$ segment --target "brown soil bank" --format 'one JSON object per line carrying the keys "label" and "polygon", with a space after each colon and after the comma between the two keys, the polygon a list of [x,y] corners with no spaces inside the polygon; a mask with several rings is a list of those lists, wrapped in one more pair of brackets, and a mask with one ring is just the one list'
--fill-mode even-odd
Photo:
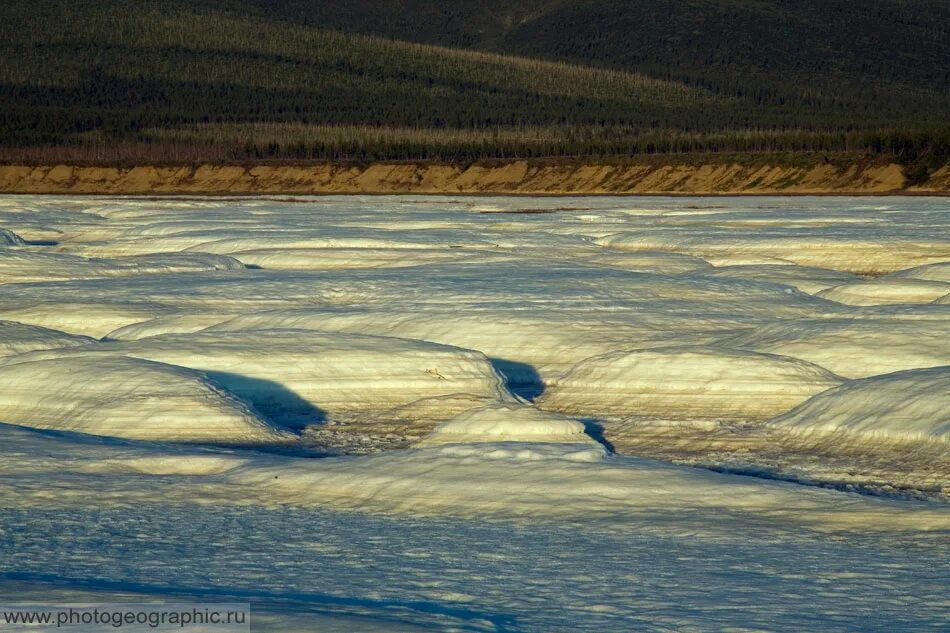
{"label": "brown soil bank", "polygon": [[946,166],[932,174],[926,182],[907,188],[902,168],[896,164],[744,165],[740,163],[693,164],[568,162],[514,161],[464,166],[424,163],[375,163],[362,166],[338,164],[298,165],[215,165],[115,167],[55,165],[44,166],[0,165],[0,193],[141,194],[369,193],[508,194],[884,194],[893,193],[950,194],[950,167]]}

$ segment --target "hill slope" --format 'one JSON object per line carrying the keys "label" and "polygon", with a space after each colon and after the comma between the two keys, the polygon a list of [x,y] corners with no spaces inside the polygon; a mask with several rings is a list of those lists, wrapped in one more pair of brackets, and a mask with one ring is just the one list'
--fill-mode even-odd
{"label": "hill slope", "polygon": [[857,113],[899,118],[946,120],[950,85],[950,5],[938,0],[747,0],[488,0],[447,3],[436,0],[411,0],[404,2],[369,0],[314,2],[310,0],[251,0],[245,4],[301,23],[400,39],[560,60],[637,72],[706,87],[715,92],[739,96],[759,104],[795,103],[824,109],[837,108],[857,121]]}
{"label": "hill slope", "polygon": [[54,157],[97,160],[396,159],[474,160],[479,158],[735,151],[842,151],[904,154],[905,163],[928,155],[930,168],[940,163],[950,109],[949,8],[934,0],[870,0],[859,11],[846,2],[725,0],[590,2],[585,0],[442,2],[435,1],[173,0],[7,0],[0,14],[0,159],[42,161]]}

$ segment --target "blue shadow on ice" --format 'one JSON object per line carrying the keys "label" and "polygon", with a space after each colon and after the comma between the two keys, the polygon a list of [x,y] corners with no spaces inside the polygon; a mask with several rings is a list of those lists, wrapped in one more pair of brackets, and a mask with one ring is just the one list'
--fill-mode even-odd
{"label": "blue shadow on ice", "polygon": [[540,375],[534,366],[526,363],[500,358],[488,358],[494,368],[505,380],[506,387],[511,393],[532,402],[544,392],[545,386]]}
{"label": "blue shadow on ice", "polygon": [[264,420],[276,426],[294,429],[300,429],[308,425],[326,422],[326,412],[283,385],[277,382],[229,372],[217,371],[204,371],[205,375],[214,383],[238,398],[251,405]]}
{"label": "blue shadow on ice", "polygon": [[[322,593],[253,591],[236,589],[221,589],[210,587],[169,587],[165,585],[152,586],[140,583],[99,579],[92,580],[63,577],[51,574],[5,572],[0,575],[1,579],[86,590],[124,593],[126,599],[137,592],[153,598],[157,595],[168,598],[191,601],[236,602],[250,602],[252,609],[252,628],[254,608],[297,615],[316,614],[334,616],[367,617],[365,610],[369,609],[371,618],[395,623],[420,624],[402,614],[408,611],[447,617],[463,621],[453,626],[453,630],[484,631],[484,622],[490,622],[498,633],[511,633],[518,630],[515,617],[503,614],[494,614],[432,601],[411,600],[405,601],[336,596]],[[339,607],[356,607],[355,613],[341,612]],[[470,621],[473,625],[466,625],[465,621]]]}

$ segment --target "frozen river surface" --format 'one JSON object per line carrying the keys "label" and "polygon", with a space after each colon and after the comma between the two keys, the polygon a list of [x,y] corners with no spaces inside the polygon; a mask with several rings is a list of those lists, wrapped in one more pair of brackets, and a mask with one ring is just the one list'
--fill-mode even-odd
{"label": "frozen river surface", "polygon": [[938,631],[948,621],[950,523],[950,204],[938,198],[534,198],[358,197],[229,199],[2,197],[0,209],[0,601],[251,601],[257,630],[714,631]]}

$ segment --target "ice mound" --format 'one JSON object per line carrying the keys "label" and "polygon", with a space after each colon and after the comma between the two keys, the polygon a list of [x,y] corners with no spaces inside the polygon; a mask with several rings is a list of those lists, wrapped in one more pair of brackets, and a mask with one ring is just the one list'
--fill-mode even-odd
{"label": "ice mound", "polygon": [[88,337],[71,335],[60,331],[9,321],[0,320],[0,357],[13,356],[31,351],[83,345],[94,342],[94,340]]}
{"label": "ice mound", "polygon": [[908,369],[932,367],[950,364],[950,319],[942,318],[929,319],[924,322],[912,319],[871,318],[864,319],[805,319],[793,322],[778,322],[760,327],[753,331],[722,339],[719,343],[724,346],[794,357],[819,365],[843,377],[860,378]]}
{"label": "ice mound", "polygon": [[467,251],[463,257],[458,253],[447,249],[359,248],[272,248],[233,252],[232,256],[245,264],[267,269],[310,270],[354,269],[371,268],[397,268],[415,266],[435,262],[454,261],[475,255],[481,258],[501,255],[481,250],[474,253]]}
{"label": "ice mound", "polygon": [[544,408],[576,415],[587,415],[614,418],[645,416],[669,420],[721,419],[751,421],[764,420],[786,411],[813,395],[839,384],[841,379],[819,366],[792,358],[711,347],[680,346],[654,349],[616,351],[582,361],[541,396],[538,404]]}
{"label": "ice mound", "polygon": [[19,246],[27,244],[18,234],[6,229],[0,228],[0,246]]}
{"label": "ice mound", "polygon": [[267,249],[330,249],[334,248],[373,249],[417,249],[458,247],[475,248],[493,247],[496,243],[480,237],[473,231],[445,231],[437,229],[422,231],[411,231],[396,229],[380,230],[336,227],[332,232],[316,230],[306,231],[260,231],[248,232],[234,231],[224,232],[186,233],[170,236],[171,240],[185,240],[193,242],[190,246],[182,248],[184,242],[177,241],[175,246],[183,250],[222,254],[232,254],[243,251]]}
{"label": "ice mound", "polygon": [[[112,439],[57,434],[0,424],[0,507],[67,508],[72,505],[102,507],[148,503],[194,503],[196,499],[209,506],[320,507],[421,516],[445,515],[476,519],[495,517],[528,519],[567,517],[586,524],[603,523],[638,531],[679,532],[685,535],[728,533],[748,523],[791,531],[805,529],[828,531],[946,530],[948,523],[947,513],[936,507],[866,497],[750,477],[729,475],[642,459],[613,456],[593,463],[559,459],[490,459],[483,453],[468,457],[445,452],[462,444],[383,453],[372,457],[309,459],[263,453],[135,443]],[[506,444],[486,444],[501,449]]]}
{"label": "ice mound", "polygon": [[475,408],[439,425],[430,435],[417,443],[417,447],[443,446],[442,455],[473,458],[534,460],[545,459],[566,459],[572,461],[599,461],[606,457],[606,448],[586,434],[584,425],[572,419],[526,406],[499,404]]}
{"label": "ice mound", "polygon": [[[68,244],[69,251],[75,254],[90,258],[117,258],[137,256],[145,256],[173,252],[183,252],[192,247],[200,247],[194,249],[195,252],[208,253],[199,246],[208,241],[209,236],[203,234],[197,235],[186,233],[179,235],[172,235],[157,237],[140,236],[136,237],[120,236],[115,238],[107,233],[100,235],[88,232],[85,236],[89,241],[80,242],[72,241]],[[104,238],[95,242],[88,238],[99,237]],[[215,253],[223,255],[228,253]]]}
{"label": "ice mound", "polygon": [[[544,384],[557,379],[583,359],[620,349],[667,346],[671,344],[707,344],[731,332],[752,326],[764,314],[787,317],[815,314],[814,304],[835,309],[836,305],[787,288],[757,282],[699,279],[682,281],[672,277],[592,268],[585,268],[583,283],[570,288],[554,273],[532,283],[545,287],[531,290],[541,296],[534,300],[517,294],[525,292],[505,269],[487,273],[471,283],[499,290],[494,296],[470,298],[464,289],[454,291],[461,296],[452,303],[439,296],[445,289],[436,290],[407,305],[406,298],[392,299],[365,308],[305,307],[250,312],[209,328],[212,332],[280,328],[294,328],[388,336],[422,340],[484,351],[508,379],[510,387],[520,394],[542,390]],[[630,285],[630,297],[588,307],[592,291],[623,295],[622,283]],[[452,278],[461,289],[471,287],[457,270]],[[406,288],[406,295],[418,293],[419,289]],[[619,273],[623,280],[605,277]],[[555,286],[557,299],[550,299]]]}
{"label": "ice mound", "polygon": [[110,268],[107,264],[64,253],[43,252],[21,249],[1,249],[0,254],[0,283],[22,283],[103,276],[109,275]]}
{"label": "ice mound", "polygon": [[876,440],[898,440],[950,442],[950,366],[905,371],[852,381],[815,396],[795,409],[769,422],[769,428],[795,434],[838,434]]}
{"label": "ice mound", "polygon": [[643,252],[602,251],[592,253],[583,257],[580,261],[600,266],[618,268],[634,272],[654,272],[671,275],[700,271],[704,272],[713,270],[713,266],[701,258],[679,253]]}
{"label": "ice mound", "polygon": [[724,278],[746,279],[771,282],[791,286],[805,293],[814,294],[832,287],[854,282],[861,281],[861,277],[849,273],[813,267],[788,264],[764,264],[762,265],[729,265],[702,272],[702,274]]}
{"label": "ice mound", "polygon": [[[412,403],[414,415],[442,420],[476,404],[510,398],[498,374],[481,352],[410,340],[299,330],[258,330],[237,332],[203,332],[157,336],[131,341],[110,341],[63,352],[35,353],[29,360],[41,353],[50,358],[68,354],[129,356],[205,371],[215,382],[254,405],[260,413],[283,424],[299,426],[347,415],[381,414]],[[471,397],[455,399],[445,397],[461,394]]]}
{"label": "ice mound", "polygon": [[950,283],[950,261],[946,261],[907,269],[896,272],[886,276],[886,279],[902,278],[935,281]]}
{"label": "ice mound", "polygon": [[74,334],[100,338],[112,331],[130,324],[150,320],[160,315],[170,313],[171,309],[151,303],[79,301],[45,299],[29,303],[23,302],[0,304],[0,319],[6,319]]}
{"label": "ice mound", "polygon": [[107,340],[133,340],[168,334],[183,334],[197,332],[234,318],[235,314],[211,312],[190,312],[171,314],[124,326],[108,333],[103,338]]}
{"label": "ice mound", "polygon": [[[489,445],[451,445],[390,452],[370,457],[257,461],[236,467],[221,476],[229,483],[220,494],[242,493],[242,501],[307,506],[324,506],[421,515],[450,515],[473,518],[491,516],[522,517],[533,521],[543,517],[574,517],[585,522],[607,520],[630,529],[701,530],[745,523],[751,518],[789,529],[843,530],[946,529],[949,517],[939,509],[900,505],[896,503],[755,478],[723,474],[643,459],[614,456],[594,461],[544,457],[541,451],[518,458],[519,443]],[[490,450],[510,451],[491,459]],[[527,448],[555,446],[526,444]]]}
{"label": "ice mound", "polygon": [[223,255],[195,252],[167,252],[117,257],[108,261],[139,274],[156,274],[191,271],[234,271],[246,269],[245,265],[235,258]]}
{"label": "ice mound", "polygon": [[499,441],[495,442],[446,444],[438,449],[437,454],[441,457],[451,457],[472,460],[504,460],[527,461],[558,460],[589,463],[601,461],[607,457],[606,448],[600,445],[592,444],[514,441]]}
{"label": "ice mound", "polygon": [[624,340],[641,340],[652,333],[650,328],[632,326],[621,323],[604,325],[585,321],[573,315],[549,314],[540,309],[530,313],[523,311],[454,311],[433,310],[414,312],[408,310],[338,311],[305,308],[299,309],[265,311],[243,315],[208,328],[209,331],[250,331],[273,328],[292,328],[360,333],[422,340],[480,350],[489,356],[506,378],[508,386],[516,390],[539,388],[541,381],[560,374],[581,359],[613,349]]}
{"label": "ice mound", "polygon": [[34,428],[63,430],[132,439],[191,442],[252,443],[286,441],[293,437],[266,424],[242,402],[219,388],[200,372],[133,358],[77,357],[34,361],[0,366],[0,420]]}
{"label": "ice mound", "polygon": [[21,283],[78,279],[89,279],[137,275],[200,271],[239,270],[246,267],[237,260],[226,256],[195,253],[168,253],[123,257],[112,259],[89,259],[72,254],[53,252],[41,252],[30,250],[8,250],[0,250],[0,283]]}
{"label": "ice mound", "polygon": [[867,306],[891,304],[923,304],[930,303],[950,295],[950,283],[906,277],[887,277],[874,280],[864,281],[838,286],[819,292],[817,296],[845,304],[859,306]]}
{"label": "ice mound", "polygon": [[545,412],[533,407],[510,404],[496,404],[472,409],[440,424],[431,435],[423,440],[419,445],[508,441],[515,442],[548,442],[595,443],[585,432],[585,428],[582,423],[557,414]]}
{"label": "ice mound", "polygon": [[795,226],[792,219],[777,217],[774,226],[757,222],[750,225],[739,220],[733,228],[709,221],[690,226],[658,227],[634,231],[621,231],[595,239],[596,244],[612,249],[626,251],[657,251],[680,252],[700,257],[716,265],[724,265],[757,262],[765,263],[778,261],[860,274],[878,274],[894,272],[912,265],[922,265],[941,262],[946,259],[950,243],[946,238],[935,237],[927,229],[914,234],[906,233],[898,239],[884,227],[850,228],[847,221],[835,226],[833,221],[826,226]]}

